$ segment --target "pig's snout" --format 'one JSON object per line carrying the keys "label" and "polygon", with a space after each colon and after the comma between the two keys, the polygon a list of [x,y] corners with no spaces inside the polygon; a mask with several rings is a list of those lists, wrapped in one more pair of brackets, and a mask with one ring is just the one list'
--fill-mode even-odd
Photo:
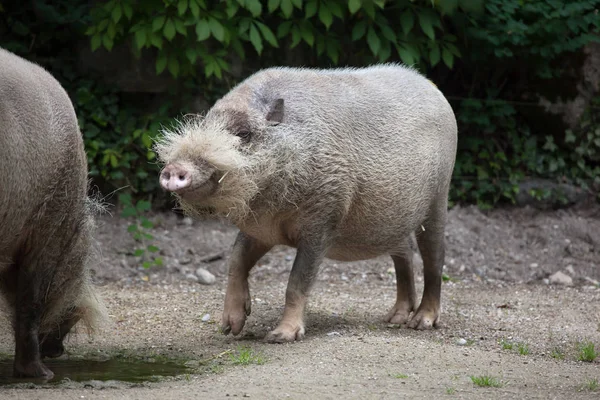
{"label": "pig's snout", "polygon": [[160,183],[163,189],[173,192],[177,192],[190,187],[192,182],[192,175],[189,170],[180,165],[176,164],[168,164],[162,171],[160,177]]}

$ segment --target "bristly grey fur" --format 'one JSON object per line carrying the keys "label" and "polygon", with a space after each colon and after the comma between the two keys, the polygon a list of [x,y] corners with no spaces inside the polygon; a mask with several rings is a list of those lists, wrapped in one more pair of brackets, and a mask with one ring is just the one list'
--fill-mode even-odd
{"label": "bristly grey fur", "polygon": [[[409,314],[415,310],[410,326],[423,330],[433,326],[439,318],[439,291],[444,254],[443,232],[446,221],[447,197],[456,154],[457,126],[452,108],[435,85],[413,69],[393,63],[363,68],[346,68],[326,70],[278,67],[260,71],[240,83],[214,105],[205,116],[183,122],[176,130],[166,131],[155,148],[167,172],[172,170],[194,184],[178,191],[181,206],[189,214],[202,215],[210,211],[235,223],[242,230],[233,249],[222,329],[238,334],[249,311],[247,275],[258,257],[274,245],[284,244],[298,248],[286,295],[286,309],[281,325],[267,336],[276,341],[296,340],[304,334],[304,324],[299,316],[322,257],[346,261],[366,259],[385,254],[392,255],[399,276],[398,299],[387,320],[406,322]],[[408,237],[415,232],[424,259],[426,282],[423,301],[417,311],[412,300],[414,288]],[[215,190],[208,190],[215,175],[220,179]],[[400,278],[411,282],[405,285]]]}
{"label": "bristly grey fur", "polygon": [[[103,207],[88,195],[87,159],[73,106],[67,94],[57,81],[42,68],[0,48],[0,150],[2,157],[0,180],[0,290],[14,319],[21,301],[38,301],[35,307],[40,307],[39,333],[42,337],[56,328],[66,315],[79,315],[83,324],[92,330],[106,319],[106,311],[90,282],[89,267],[95,214]],[[24,281],[29,282],[27,288],[33,296],[22,299],[17,286],[24,290]]]}

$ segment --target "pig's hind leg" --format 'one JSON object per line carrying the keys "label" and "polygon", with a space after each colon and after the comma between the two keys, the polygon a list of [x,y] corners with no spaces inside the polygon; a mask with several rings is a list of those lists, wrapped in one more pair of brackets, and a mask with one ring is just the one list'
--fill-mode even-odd
{"label": "pig's hind leg", "polygon": [[397,285],[397,297],[395,305],[391,308],[384,321],[394,324],[404,324],[408,322],[411,312],[415,310],[415,289],[412,260],[413,258],[413,253],[409,242],[410,238],[406,238],[400,248],[391,256],[394,263]]}
{"label": "pig's hind leg", "polygon": [[38,336],[41,319],[45,308],[45,293],[43,289],[44,275],[42,267],[35,267],[36,262],[26,263],[32,259],[31,255],[27,255],[17,262],[18,269],[16,302],[15,309],[15,346],[14,377],[38,377],[50,379],[55,375],[41,362],[40,346]]}
{"label": "pig's hind leg", "polygon": [[409,327],[420,330],[429,329],[437,325],[440,316],[441,298],[442,271],[444,262],[445,252],[444,232],[446,217],[446,202],[441,202],[442,204],[436,208],[423,224],[421,230],[416,233],[419,250],[423,260],[424,272],[424,289],[422,299],[420,305],[408,324]]}

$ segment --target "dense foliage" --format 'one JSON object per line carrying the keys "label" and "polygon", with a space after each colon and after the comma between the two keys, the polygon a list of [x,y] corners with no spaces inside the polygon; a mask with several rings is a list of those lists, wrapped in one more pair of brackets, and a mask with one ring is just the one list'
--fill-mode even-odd
{"label": "dense foliage", "polygon": [[[514,198],[520,181],[527,177],[544,177],[590,187],[600,184],[600,123],[596,117],[599,100],[589,106],[578,129],[568,130],[557,117],[551,118],[538,104],[540,94],[552,100],[573,98],[581,64],[583,45],[598,40],[600,0],[406,0],[223,0],[168,0],[48,1],[37,0],[12,6],[0,1],[0,45],[49,68],[67,88],[75,104],[88,151],[91,172],[104,191],[127,186],[143,196],[160,193],[156,189],[156,167],[150,145],[161,124],[185,112],[186,96],[202,96],[209,104],[254,70],[271,65],[365,65],[376,62],[393,61],[413,65],[433,80],[450,99],[459,120],[460,143],[451,195],[453,202],[474,202],[485,208]],[[98,51],[127,47],[137,56],[152,55],[156,74],[176,78],[171,91],[160,94],[160,107],[147,107],[146,94],[128,95],[98,77],[78,72],[76,51],[82,44]]]}

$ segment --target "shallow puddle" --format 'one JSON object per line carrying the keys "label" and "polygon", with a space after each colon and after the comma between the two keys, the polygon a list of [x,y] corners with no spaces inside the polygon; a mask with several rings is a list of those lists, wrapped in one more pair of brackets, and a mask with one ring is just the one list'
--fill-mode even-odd
{"label": "shallow puddle", "polygon": [[112,381],[132,383],[139,383],[157,381],[164,377],[171,377],[192,372],[188,367],[171,362],[150,362],[114,359],[102,361],[92,360],[44,360],[44,364],[56,375],[51,381],[37,378],[16,378],[12,377],[13,369],[13,360],[0,360],[0,386],[25,384],[30,383],[48,385],[60,384],[66,381],[82,382],[95,381]]}

